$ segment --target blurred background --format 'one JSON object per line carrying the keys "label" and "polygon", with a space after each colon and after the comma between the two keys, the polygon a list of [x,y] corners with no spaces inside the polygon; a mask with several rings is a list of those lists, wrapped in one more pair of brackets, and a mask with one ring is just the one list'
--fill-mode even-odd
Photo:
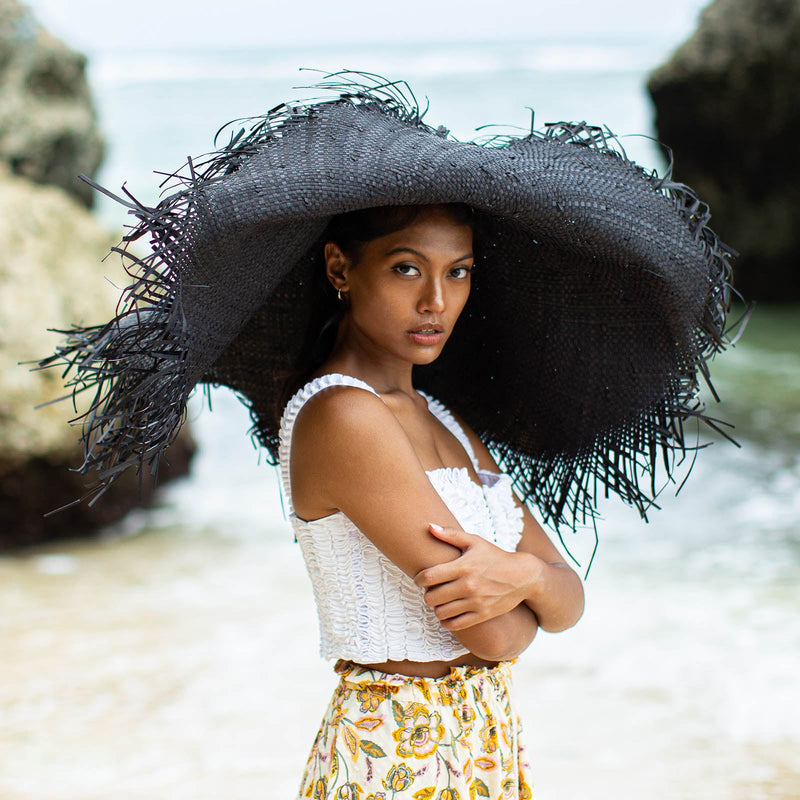
{"label": "blurred background", "polygon": [[[648,523],[611,500],[602,506],[598,551],[586,584],[587,612],[577,628],[556,636],[541,634],[516,665],[517,690],[533,764],[537,800],[589,798],[743,800],[800,798],[800,587],[800,166],[794,140],[800,117],[800,2],[794,0],[658,1],[456,3],[409,0],[394,7],[358,0],[283,3],[230,0],[206,11],[181,0],[116,3],[0,0],[0,545],[0,797],[6,800],[292,797],[335,678],[318,656],[316,622],[309,581],[281,507],[275,472],[251,445],[247,412],[230,392],[213,390],[211,414],[200,396],[193,398],[190,425],[169,456],[173,474],[137,509],[135,479],[94,507],[41,516],[81,494],[79,477],[67,471],[81,460],[69,402],[33,411],[33,406],[63,393],[57,372],[31,372],[17,364],[50,353],[58,339],[45,328],[107,320],[127,278],[115,257],[100,261],[126,225],[124,209],[74,180],[83,171],[115,192],[123,185],[146,204],[156,202],[161,176],[209,149],[220,125],[305,96],[319,75],[298,68],[363,70],[408,81],[420,100],[429,99],[428,123],[446,125],[458,139],[531,125],[570,119],[606,125],[641,166],[663,172],[667,164],[656,137],[674,149],[675,177],[694,187],[713,209],[712,227],[737,250],[736,285],[756,307],[741,341],[711,364],[719,418],[733,423],[740,449],[723,440],[702,451],[681,494],[666,486]],[[592,530],[564,535],[584,571],[595,543]]]}

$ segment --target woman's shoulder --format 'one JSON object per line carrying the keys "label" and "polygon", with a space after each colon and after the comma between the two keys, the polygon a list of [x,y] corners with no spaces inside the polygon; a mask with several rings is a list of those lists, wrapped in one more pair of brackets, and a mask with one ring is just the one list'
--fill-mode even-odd
{"label": "woman's shoulder", "polygon": [[312,380],[289,402],[295,404],[293,424],[292,447],[293,454],[308,448],[318,454],[336,455],[338,461],[346,453],[386,440],[387,444],[402,431],[395,417],[377,393],[366,383],[350,376],[326,374]]}
{"label": "woman's shoulder", "polygon": [[338,384],[316,393],[305,402],[297,417],[291,441],[291,452],[287,453],[295,508],[302,518],[315,517],[348,507],[346,503],[348,492],[357,491],[361,499],[357,507],[363,509],[368,502],[365,497],[385,498],[387,486],[398,480],[398,476],[405,476],[405,483],[413,483],[412,475],[418,478],[415,490],[425,476],[416,454],[407,435],[395,416],[378,395],[355,386]]}
{"label": "woman's shoulder", "polygon": [[365,385],[361,386],[346,382],[334,382],[319,388],[304,400],[297,417],[296,426],[320,428],[358,425],[359,421],[367,426],[373,417],[385,415],[388,410],[378,394]]}
{"label": "woman's shoulder", "polygon": [[[281,425],[284,435],[293,429],[298,421],[315,415],[309,411],[315,408],[317,414],[334,413],[346,411],[350,405],[363,403],[362,397],[373,396],[373,400],[380,399],[374,389],[359,379],[339,373],[326,372],[314,376],[296,391],[285,406],[282,416]],[[368,400],[366,405],[372,405]]]}

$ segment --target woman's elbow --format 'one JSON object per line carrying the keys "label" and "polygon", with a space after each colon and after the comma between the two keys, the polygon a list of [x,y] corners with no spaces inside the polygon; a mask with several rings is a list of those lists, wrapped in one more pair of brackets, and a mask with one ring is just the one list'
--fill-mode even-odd
{"label": "woman's elbow", "polygon": [[549,633],[557,633],[562,632],[576,625],[583,615],[585,607],[584,599],[582,590],[578,601],[572,607],[564,613],[552,619],[545,618],[539,621],[539,627]]}
{"label": "woman's elbow", "polygon": [[472,651],[475,655],[484,660],[492,662],[496,662],[513,659],[519,656],[531,643],[536,635],[534,631],[524,638],[514,637],[498,637],[497,641],[487,643],[486,647],[477,648],[480,651]]}
{"label": "woman's elbow", "polygon": [[516,621],[501,625],[488,625],[476,636],[465,636],[463,643],[475,655],[483,660],[495,662],[511,659],[520,655],[532,642],[538,629],[538,625],[533,614],[529,614],[523,625]]}
{"label": "woman's elbow", "polygon": [[575,626],[580,619],[580,615],[572,620],[560,620],[556,622],[551,622],[540,624],[541,629],[549,633],[559,633],[567,630]]}

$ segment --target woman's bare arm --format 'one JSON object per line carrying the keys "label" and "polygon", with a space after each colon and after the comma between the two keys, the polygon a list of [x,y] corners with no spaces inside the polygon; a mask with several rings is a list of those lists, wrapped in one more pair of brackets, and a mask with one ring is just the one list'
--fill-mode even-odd
{"label": "woman's bare arm", "polygon": [[[580,619],[584,608],[584,593],[580,578],[565,562],[547,535],[524,505],[516,500],[522,509],[524,525],[521,540],[515,553],[508,553],[477,536],[468,535],[437,520],[431,520],[444,526],[443,532],[431,531],[442,541],[460,548],[461,557],[424,570],[415,577],[415,582],[426,590],[426,603],[432,607],[445,628],[454,632],[506,612],[522,602],[534,612],[542,629],[555,632],[569,628]],[[462,426],[471,440],[480,468],[492,471],[500,470],[482,441],[462,422]]]}
{"label": "woman's bare arm", "polygon": [[[402,426],[381,400],[361,389],[350,387],[331,387],[310,399],[300,414],[294,428],[290,468],[295,510],[301,518],[318,518],[339,510],[345,513],[372,542],[410,577],[432,566],[458,558],[462,551],[432,536],[427,526],[431,520],[440,520],[446,526],[461,530],[457,522],[430,482]],[[478,657],[491,661],[514,657],[527,647],[538,629],[535,615],[523,604],[495,617],[453,632],[461,643]]]}

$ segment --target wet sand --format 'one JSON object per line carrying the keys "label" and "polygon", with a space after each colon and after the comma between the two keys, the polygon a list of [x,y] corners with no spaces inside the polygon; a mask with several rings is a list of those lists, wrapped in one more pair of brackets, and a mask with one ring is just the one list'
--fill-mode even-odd
{"label": "wet sand", "polygon": [[[3,654],[0,694],[0,796],[5,800],[123,800],[293,797],[319,719],[335,681],[329,666],[317,658],[316,619],[299,551],[283,523],[259,538],[231,539],[213,531],[151,530],[135,537],[39,549],[23,556],[0,559],[0,650]],[[694,693],[713,693],[715,680],[731,678],[691,670],[683,677],[691,684],[677,692],[653,662],[660,647],[697,645],[692,639],[638,641],[628,624],[610,636],[603,636],[603,621],[613,600],[601,571],[588,585],[593,605],[579,628],[556,637],[540,636],[516,667],[516,687],[535,767],[536,798],[547,800],[576,800],[596,797],[703,800],[787,800],[800,796],[800,764],[797,742],[716,741],[707,703]],[[640,676],[620,683],[613,648]]]}

